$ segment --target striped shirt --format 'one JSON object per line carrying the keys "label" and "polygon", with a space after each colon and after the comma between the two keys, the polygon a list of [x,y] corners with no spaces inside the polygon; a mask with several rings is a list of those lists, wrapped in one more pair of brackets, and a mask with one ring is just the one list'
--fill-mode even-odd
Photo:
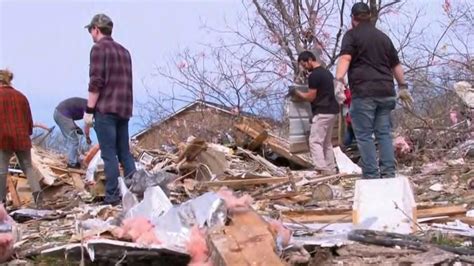
{"label": "striped shirt", "polygon": [[97,112],[104,114],[114,114],[123,119],[128,119],[132,116],[133,106],[132,66],[130,53],[122,46],[116,42],[111,37],[107,36],[101,39],[92,47],[90,55],[90,69],[89,73],[90,79],[88,92],[99,92],[99,98],[95,107]]}

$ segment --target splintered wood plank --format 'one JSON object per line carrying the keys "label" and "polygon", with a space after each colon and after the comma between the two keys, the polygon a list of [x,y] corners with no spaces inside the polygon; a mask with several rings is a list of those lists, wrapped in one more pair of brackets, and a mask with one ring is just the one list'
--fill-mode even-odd
{"label": "splintered wood plank", "polygon": [[263,131],[258,135],[256,136],[248,146],[248,149],[252,151],[258,149],[268,137],[268,133],[267,131]]}
{"label": "splintered wood plank", "polygon": [[86,173],[86,171],[78,169],[68,168],[62,168],[54,166],[49,166],[50,169],[56,172],[63,173],[73,173],[83,175],[87,174]]}
{"label": "splintered wood plank", "polygon": [[237,213],[233,216],[229,225],[213,231],[209,234],[208,239],[213,265],[218,266],[245,265],[276,266],[284,265],[275,252],[275,239],[270,231],[267,223],[258,214],[253,211],[245,211],[247,212]]}
{"label": "splintered wood plank", "polygon": [[82,177],[78,174],[73,174],[71,175],[73,184],[75,188],[81,191],[84,191],[85,189],[85,184]]}
{"label": "splintered wood plank", "polygon": [[184,150],[180,155],[177,160],[177,161],[181,161],[185,158],[187,161],[191,161],[195,159],[197,155],[207,148],[207,144],[204,140],[197,138],[193,140],[188,144],[187,144]]}
{"label": "splintered wood plank", "polygon": [[[351,214],[352,210],[307,210],[305,211],[286,211],[282,212],[283,217],[289,218],[297,222],[306,223],[327,223],[336,221],[341,222],[351,222]],[[445,207],[436,207],[421,209],[417,209],[417,218],[441,217],[442,216],[454,216],[466,213],[467,209],[462,206],[447,206]]]}
{"label": "splintered wood plank", "polygon": [[461,206],[447,206],[445,207],[436,207],[424,209],[419,209],[417,210],[417,214],[418,218],[438,217],[439,216],[451,216],[460,214],[464,214],[468,211],[465,207]]}
{"label": "splintered wood plank", "polygon": [[42,182],[47,185],[51,185],[55,182],[55,177],[49,168],[49,167],[44,164],[41,158],[42,158],[38,151],[34,148],[31,149],[31,154],[32,164],[35,171],[38,176],[37,178]]}
{"label": "splintered wood plank", "polygon": [[[276,153],[281,156],[296,164],[306,168],[312,167],[312,164],[299,155],[293,154],[289,151],[289,146],[288,142],[273,135],[269,134],[265,141],[263,143],[267,145]],[[255,139],[264,131],[260,127],[249,122],[249,121],[244,120],[240,123],[234,124],[234,127]]]}
{"label": "splintered wood plank", "polygon": [[238,151],[243,153],[247,155],[250,158],[259,163],[263,166],[269,171],[270,171],[272,175],[278,176],[282,176],[285,174],[284,171],[273,164],[261,156],[257,155],[255,155],[251,152],[246,150],[239,147],[238,146]]}
{"label": "splintered wood plank", "polygon": [[202,182],[201,185],[207,187],[215,187],[226,186],[230,188],[239,188],[248,186],[252,186],[266,184],[272,184],[286,182],[288,181],[288,177],[274,177],[270,178],[258,178],[250,179],[232,180],[214,181],[210,181]]}
{"label": "splintered wood plank", "polygon": [[16,189],[16,185],[14,183],[13,179],[9,174],[7,177],[7,183],[9,192],[12,199],[12,201],[13,207],[18,208],[22,205],[21,202],[20,198]]}

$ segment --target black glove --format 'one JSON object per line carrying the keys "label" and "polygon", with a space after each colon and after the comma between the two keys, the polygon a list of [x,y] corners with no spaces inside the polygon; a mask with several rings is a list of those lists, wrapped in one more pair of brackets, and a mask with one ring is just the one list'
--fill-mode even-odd
{"label": "black glove", "polygon": [[84,135],[84,133],[82,129],[78,127],[75,129],[75,130],[78,135]]}

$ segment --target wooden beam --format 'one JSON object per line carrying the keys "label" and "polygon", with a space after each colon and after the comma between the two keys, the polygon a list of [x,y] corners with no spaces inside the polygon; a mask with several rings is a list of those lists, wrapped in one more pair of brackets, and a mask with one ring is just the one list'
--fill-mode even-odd
{"label": "wooden beam", "polygon": [[[282,212],[283,217],[289,218],[297,222],[306,223],[327,223],[332,222],[341,218],[340,222],[352,222],[350,214],[351,214],[352,210],[317,210],[295,211],[286,211]],[[417,209],[417,218],[425,218],[443,216],[454,216],[466,213],[467,209],[462,206],[448,206],[444,207],[437,207],[422,209]]]}
{"label": "wooden beam", "polygon": [[222,228],[213,229],[208,236],[208,244],[210,252],[210,257],[213,265],[218,266],[245,265],[274,266],[283,266],[283,263],[275,252],[276,248],[275,240],[269,228],[268,224],[263,218],[253,211],[245,211],[247,212],[237,213],[232,216],[230,224]]}
{"label": "wooden beam", "polygon": [[83,175],[87,174],[86,173],[86,171],[78,169],[68,168],[62,168],[54,166],[49,166],[50,169],[57,172],[64,173],[73,173]]}
{"label": "wooden beam", "polygon": [[460,206],[447,206],[445,207],[438,207],[423,209],[418,209],[417,212],[417,217],[420,218],[424,218],[442,216],[452,216],[461,214],[465,214],[467,211],[466,207]]}
{"label": "wooden beam", "polygon": [[246,150],[239,147],[238,146],[238,151],[243,153],[247,155],[250,158],[259,163],[267,169],[273,175],[277,176],[281,176],[285,175],[285,172],[281,169],[276,166],[261,156],[259,155],[255,155],[251,152]]}
{"label": "wooden beam", "polygon": [[226,186],[230,188],[238,188],[250,186],[280,183],[289,181],[288,177],[273,177],[271,178],[261,178],[249,179],[233,180],[215,181],[211,181],[201,182],[200,184],[205,187],[215,187]]}
{"label": "wooden beam", "polygon": [[259,135],[254,138],[252,142],[248,145],[248,150],[254,151],[255,150],[259,148],[268,137],[268,132],[266,131],[264,131],[259,134]]}
{"label": "wooden beam", "polygon": [[[269,134],[267,138],[263,143],[269,147],[272,151],[281,156],[298,165],[307,168],[313,167],[312,166],[311,162],[298,155],[289,152],[289,143],[285,140]],[[253,138],[257,138],[263,131],[262,129],[257,126],[251,124],[251,123],[244,119],[239,123],[234,124],[234,127]]]}

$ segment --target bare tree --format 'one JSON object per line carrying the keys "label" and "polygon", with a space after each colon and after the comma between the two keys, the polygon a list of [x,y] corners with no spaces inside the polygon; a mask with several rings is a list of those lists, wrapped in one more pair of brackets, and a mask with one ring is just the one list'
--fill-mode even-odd
{"label": "bare tree", "polygon": [[[203,51],[184,50],[164,66],[157,67],[157,75],[172,83],[173,89],[170,94],[160,93],[151,93],[150,102],[147,103],[148,123],[161,119],[154,114],[169,113],[175,106],[198,99],[215,102],[240,110],[250,111],[257,114],[278,118],[283,116],[283,102],[287,87],[291,83],[305,83],[305,73],[298,67],[297,56],[303,50],[311,50],[324,61],[329,69],[333,69],[337,59],[343,35],[350,25],[350,8],[356,0],[243,0],[244,11],[237,24],[229,23],[219,29],[205,24],[204,28],[220,36],[220,41],[212,43],[206,43]],[[473,61],[472,56],[472,4],[468,1],[456,1],[456,3],[446,0],[441,8],[445,11],[445,19],[421,24],[423,5],[415,9],[402,0],[365,0],[372,12],[372,22],[389,34],[396,44],[402,63],[406,70],[407,78],[412,84],[418,107],[412,115],[422,124],[430,120],[429,115],[433,114],[429,99],[449,91],[453,81],[461,79],[472,80]]]}

